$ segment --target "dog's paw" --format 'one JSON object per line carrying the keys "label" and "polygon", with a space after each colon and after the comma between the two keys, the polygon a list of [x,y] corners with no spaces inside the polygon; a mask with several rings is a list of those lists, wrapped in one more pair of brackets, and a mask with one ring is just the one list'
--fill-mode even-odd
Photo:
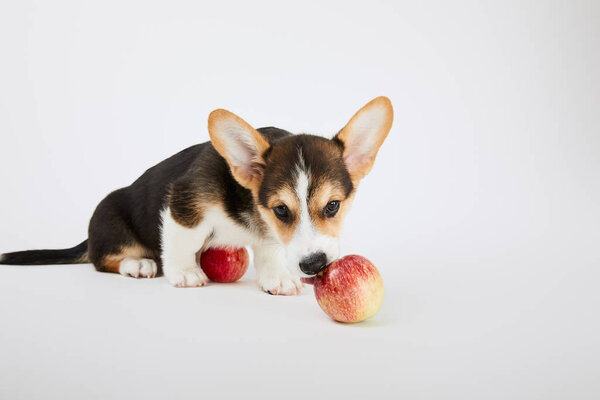
{"label": "dog's paw", "polygon": [[277,273],[263,273],[258,276],[258,283],[262,290],[273,295],[295,295],[300,294],[304,286],[300,279],[285,272],[279,272]]}
{"label": "dog's paw", "polygon": [[163,272],[167,279],[173,286],[178,287],[198,287],[206,285],[209,281],[208,277],[206,275],[201,268],[197,267],[192,267],[194,268],[180,269],[163,268]]}
{"label": "dog's paw", "polygon": [[119,273],[122,275],[137,278],[152,278],[156,277],[158,268],[156,262],[150,259],[139,259],[125,258],[120,262],[119,269]]}

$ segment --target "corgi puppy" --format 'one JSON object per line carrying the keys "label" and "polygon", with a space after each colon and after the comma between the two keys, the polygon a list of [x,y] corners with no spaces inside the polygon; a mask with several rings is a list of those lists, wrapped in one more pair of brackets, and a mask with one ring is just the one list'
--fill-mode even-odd
{"label": "corgi puppy", "polygon": [[300,278],[313,276],[339,256],[339,238],[343,220],[350,207],[360,181],[371,170],[377,153],[392,125],[393,111],[390,99],[379,96],[367,104],[356,113],[342,130],[331,139],[305,134],[294,135],[284,130],[272,127],[255,129],[235,114],[222,109],[214,110],[208,117],[209,142],[189,147],[149,169],[130,186],[114,191],[99,203],[90,221],[87,240],[70,249],[21,251],[0,255],[0,264],[32,265],[92,263],[98,271],[116,273],[126,276],[152,278],[161,270],[171,284],[177,287],[197,287],[207,284],[208,278],[197,263],[197,254],[210,246],[252,246],[258,285],[269,294],[290,295],[299,293],[303,286]]}

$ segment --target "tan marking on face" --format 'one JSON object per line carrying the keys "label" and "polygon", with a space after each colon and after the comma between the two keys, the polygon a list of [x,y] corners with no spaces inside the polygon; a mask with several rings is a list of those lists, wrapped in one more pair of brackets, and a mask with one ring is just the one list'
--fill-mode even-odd
{"label": "tan marking on face", "polygon": [[[262,217],[267,223],[271,227],[274,229],[281,241],[285,244],[290,243],[299,220],[300,208],[299,201],[295,193],[288,187],[285,187],[270,195],[267,201],[268,208],[260,206],[259,211]],[[273,208],[284,204],[290,211],[292,215],[292,220],[289,222],[284,222],[278,219],[274,213]]]}
{"label": "tan marking on face", "polygon": [[[347,199],[340,184],[326,180],[313,184],[313,189],[309,199],[308,208],[311,219],[314,226],[322,234],[334,237],[339,237],[343,226],[343,221],[346,214],[350,208],[354,195],[354,191]],[[340,207],[335,216],[331,217],[325,216],[324,209],[328,203],[335,200],[340,201]]]}
{"label": "tan marking on face", "polygon": [[113,273],[119,273],[120,264],[123,259],[128,258],[140,259],[145,258],[153,258],[152,252],[142,246],[135,244],[137,245],[124,246],[121,248],[120,253],[108,255],[103,258],[101,267],[102,271]]}

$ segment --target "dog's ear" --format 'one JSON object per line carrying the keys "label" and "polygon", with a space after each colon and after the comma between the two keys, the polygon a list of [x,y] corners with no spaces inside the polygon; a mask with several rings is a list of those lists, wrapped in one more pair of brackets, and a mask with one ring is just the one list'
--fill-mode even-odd
{"label": "dog's ear", "polygon": [[377,152],[391,129],[393,118],[393,110],[391,102],[387,97],[380,96],[374,99],[367,104],[358,111],[341,131],[333,139],[340,141],[344,145],[343,158],[352,180],[356,185],[360,179],[368,174],[374,163]]}
{"label": "dog's ear", "polygon": [[269,147],[269,144],[264,137],[246,122],[234,114],[226,110],[220,109],[211,112],[208,121],[208,129],[212,144],[218,152],[227,162],[235,179],[243,186],[249,189],[258,189],[262,180],[265,167],[265,162],[262,156]]}

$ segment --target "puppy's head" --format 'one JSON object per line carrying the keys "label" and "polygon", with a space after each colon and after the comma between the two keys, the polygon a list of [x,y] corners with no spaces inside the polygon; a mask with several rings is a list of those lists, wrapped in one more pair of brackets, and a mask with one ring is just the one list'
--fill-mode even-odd
{"label": "puppy's head", "polygon": [[302,276],[312,276],[339,256],[339,241],[343,220],[350,207],[356,189],[361,179],[371,170],[377,153],[392,125],[393,113],[391,102],[385,97],[378,97],[359,110],[342,130],[331,139],[308,135],[297,135],[285,136],[268,141],[264,136],[240,118],[225,110],[214,110],[209,117],[209,131],[212,143],[219,153],[228,163],[233,177],[243,186],[251,191],[256,202],[259,213],[271,232],[272,237],[280,243],[285,250],[289,268]]}

